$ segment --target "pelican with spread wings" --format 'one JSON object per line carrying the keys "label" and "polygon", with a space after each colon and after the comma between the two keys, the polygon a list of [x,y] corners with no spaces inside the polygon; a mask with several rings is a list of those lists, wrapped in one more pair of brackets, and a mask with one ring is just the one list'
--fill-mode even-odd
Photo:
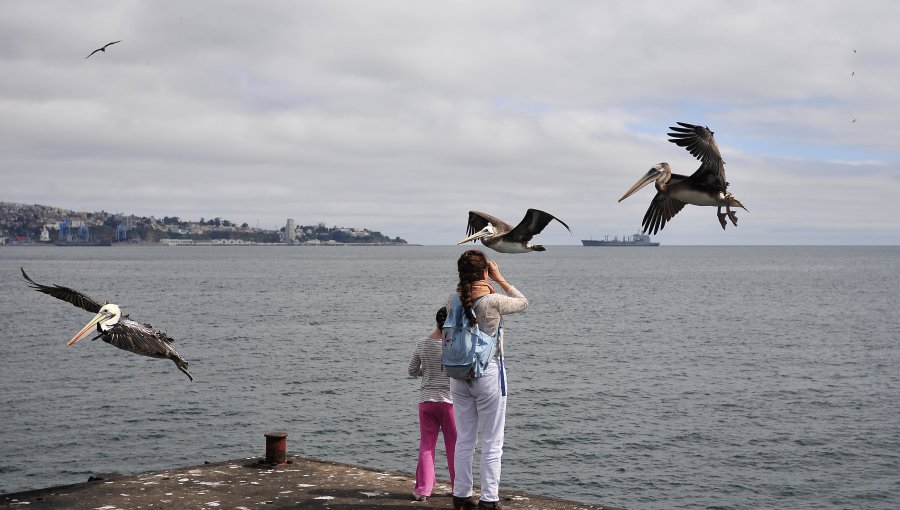
{"label": "pelican with spread wings", "polygon": [[689,176],[672,173],[669,163],[664,162],[657,164],[635,183],[618,201],[620,202],[648,184],[654,181],[657,192],[644,216],[642,223],[644,233],[656,234],[669,221],[688,204],[699,206],[716,206],[719,223],[725,230],[728,218],[736,227],[738,218],[732,208],[741,208],[747,210],[740,201],[727,191],[728,183],[725,176],[724,162],[714,138],[714,133],[708,127],[678,122],[678,126],[670,127],[669,141],[688,150],[694,157],[701,161],[700,167]]}
{"label": "pelican with spread wings", "polygon": [[67,287],[57,285],[49,286],[36,283],[25,273],[24,268],[20,268],[26,283],[33,289],[74,305],[97,315],[68,342],[67,346],[73,345],[86,336],[95,326],[98,333],[92,340],[99,338],[108,343],[121,349],[149,357],[171,359],[176,365],[193,382],[193,378],[188,371],[188,363],[175,349],[173,345],[174,340],[164,332],[155,329],[148,324],[137,323],[121,313],[119,306],[111,303],[104,304],[85,294]]}
{"label": "pelican with spread wings", "polygon": [[480,239],[483,245],[501,253],[527,253],[533,251],[547,251],[543,245],[531,244],[532,237],[541,232],[552,220],[556,220],[571,232],[568,226],[563,221],[548,213],[537,209],[528,209],[523,219],[514,227],[503,221],[486,213],[470,210],[467,231],[467,237],[456,244],[462,244]]}

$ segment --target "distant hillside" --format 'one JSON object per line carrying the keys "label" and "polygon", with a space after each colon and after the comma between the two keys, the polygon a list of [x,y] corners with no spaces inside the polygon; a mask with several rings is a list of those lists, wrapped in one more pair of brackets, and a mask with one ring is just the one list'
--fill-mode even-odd
{"label": "distant hillside", "polygon": [[163,239],[190,239],[198,241],[233,240],[261,243],[295,243],[308,244],[331,243],[360,244],[406,244],[405,240],[398,237],[393,238],[365,228],[326,226],[321,223],[317,225],[297,225],[292,232],[285,232],[285,228],[270,230],[250,227],[247,223],[237,224],[231,221],[217,217],[213,219],[186,220],[176,217],[143,217],[119,213],[74,211],[43,205],[0,202],[0,243],[25,242],[52,242],[60,237],[60,224],[65,221],[73,232],[80,228],[88,229],[92,238],[98,240],[120,240],[123,234],[128,242],[141,242],[156,243]]}

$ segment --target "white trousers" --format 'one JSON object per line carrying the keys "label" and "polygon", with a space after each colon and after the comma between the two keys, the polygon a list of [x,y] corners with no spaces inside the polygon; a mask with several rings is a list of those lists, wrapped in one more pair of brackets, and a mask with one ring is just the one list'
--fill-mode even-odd
{"label": "white trousers", "polygon": [[482,377],[471,381],[465,381],[450,379],[450,387],[453,400],[454,415],[457,429],[457,439],[455,451],[455,466],[456,476],[452,495],[460,497],[470,497],[473,492],[473,482],[472,467],[477,435],[481,430],[481,458],[480,467],[481,489],[481,500],[488,502],[499,500],[499,486],[506,411],[506,396],[501,395],[500,378],[500,365],[495,358],[489,364]]}

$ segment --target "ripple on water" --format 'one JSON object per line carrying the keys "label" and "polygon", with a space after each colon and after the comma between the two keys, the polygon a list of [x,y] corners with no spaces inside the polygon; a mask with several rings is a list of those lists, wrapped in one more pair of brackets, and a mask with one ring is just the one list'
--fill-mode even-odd
{"label": "ripple on water", "polygon": [[[663,247],[643,252],[556,247],[544,257],[496,255],[506,274],[530,299],[529,311],[505,320],[510,391],[502,485],[569,498],[632,508],[899,508],[900,436],[895,422],[900,413],[900,315],[892,313],[900,299],[900,250],[879,248],[751,247]],[[434,307],[452,292],[456,247],[425,247],[400,250],[195,248],[190,250],[120,247],[110,252],[28,249],[0,250],[0,282],[19,282],[18,266],[35,267],[33,277],[72,286],[123,304],[142,319],[169,329],[196,379],[192,385],[169,362],[128,355],[98,341],[64,349],[64,333],[84,324],[63,305],[48,310],[48,297],[34,292],[0,303],[0,331],[17,342],[0,342],[0,429],[0,486],[15,490],[82,481],[95,472],[135,472],[260,454],[263,431],[286,430],[290,452],[411,474],[418,442],[417,381],[406,379],[406,364],[415,340],[428,331]],[[128,281],[93,279],[100,267],[114,267]],[[33,459],[34,436],[51,455]],[[43,322],[18,323],[10,317],[44,316]],[[399,260],[410,277],[396,277]]]}

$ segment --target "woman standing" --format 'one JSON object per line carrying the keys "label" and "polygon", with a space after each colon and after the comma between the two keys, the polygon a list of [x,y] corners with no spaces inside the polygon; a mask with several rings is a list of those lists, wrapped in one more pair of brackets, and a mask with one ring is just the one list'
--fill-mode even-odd
{"label": "woman standing", "polygon": [[441,307],[435,314],[436,327],[428,337],[419,341],[408,365],[408,374],[412,377],[422,377],[418,410],[420,426],[420,442],[415,484],[413,496],[416,501],[424,501],[431,496],[435,480],[435,448],[439,432],[443,433],[449,473],[452,488],[455,479],[454,462],[454,449],[457,435],[449,386],[449,378],[442,369],[441,359],[442,345],[441,329],[447,317],[447,307]]}
{"label": "woman standing", "polygon": [[[454,413],[457,429],[457,440],[455,454],[456,479],[453,488],[453,506],[455,510],[467,510],[475,508],[472,498],[473,488],[472,466],[477,433],[481,430],[482,438],[480,471],[481,483],[481,496],[477,505],[478,510],[502,508],[499,498],[499,486],[506,411],[506,390],[505,372],[502,364],[503,338],[500,322],[502,316],[524,311],[528,305],[527,299],[504,278],[495,262],[489,262],[481,250],[468,250],[461,255],[458,261],[459,282],[457,293],[470,321],[477,322],[480,329],[490,335],[500,334],[497,350],[481,378],[468,380],[450,379],[450,389],[454,404]],[[498,284],[505,294],[495,294],[489,279]],[[482,297],[481,301],[473,308],[473,302]]]}

